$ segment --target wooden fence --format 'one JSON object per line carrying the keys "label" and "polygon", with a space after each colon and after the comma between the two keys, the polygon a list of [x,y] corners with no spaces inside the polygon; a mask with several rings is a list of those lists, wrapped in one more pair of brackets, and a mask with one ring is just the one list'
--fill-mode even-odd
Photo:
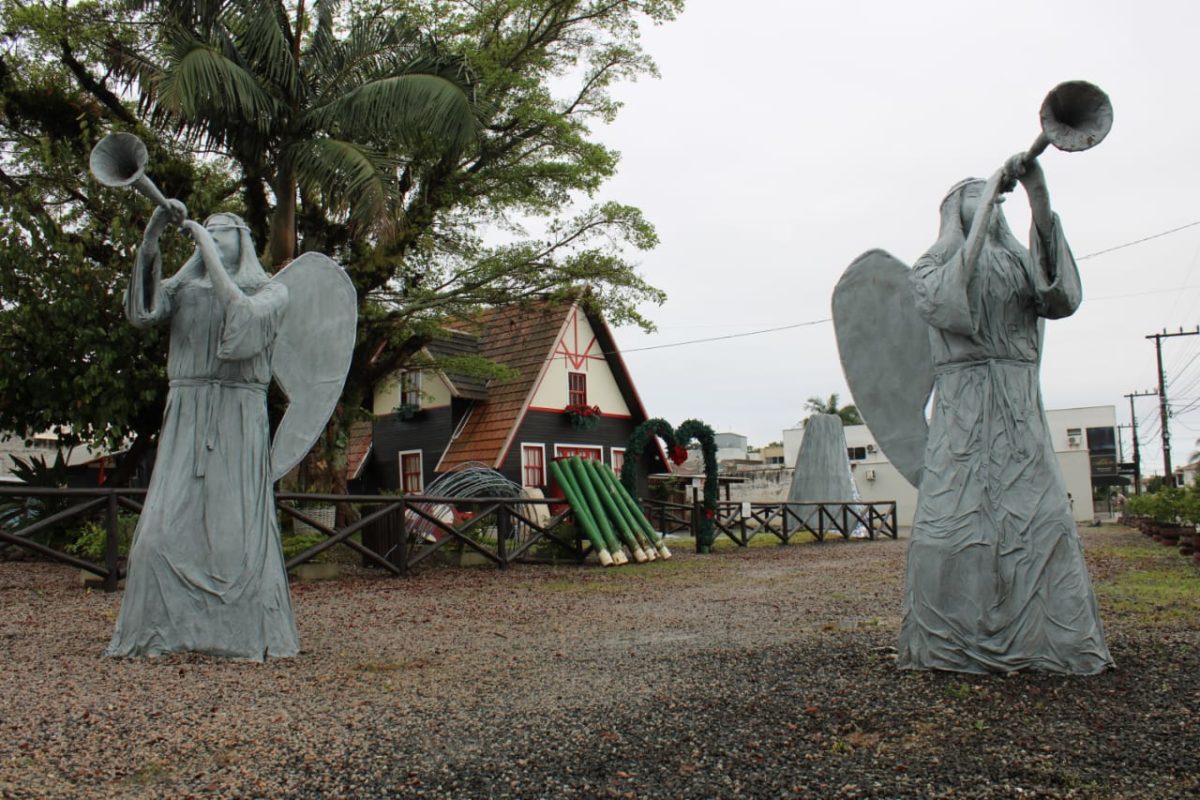
{"label": "wooden fence", "polygon": [[[289,570],[340,544],[358,552],[364,563],[401,575],[450,545],[473,552],[502,569],[514,562],[545,562],[551,552],[582,563],[593,549],[576,529],[572,512],[565,505],[555,514],[553,501],[518,498],[488,498],[470,499],[409,496],[278,493],[274,501],[282,514],[306,524],[326,538],[285,561]],[[121,488],[63,489],[12,486],[0,488],[0,503],[17,498],[60,509],[22,525],[0,528],[0,544],[13,545],[98,575],[105,591],[115,591],[125,574],[124,557],[119,553],[118,512],[140,513],[146,490]],[[773,535],[786,545],[796,532],[806,531],[822,542],[827,533],[837,533],[848,539],[860,526],[872,540],[881,533],[894,539],[897,535],[895,502],[873,503],[855,501],[844,503],[719,503],[714,520],[716,530],[744,548],[758,534]],[[82,522],[100,515],[106,532],[103,561],[95,562],[66,553],[34,539],[70,522]],[[687,532],[694,536],[703,512],[702,506],[643,499],[643,505],[654,528],[663,533]],[[315,504],[356,506],[358,520],[339,529],[318,519],[310,508]]]}
{"label": "wooden fence", "polygon": [[[742,502],[722,501],[717,503],[713,522],[718,536],[724,535],[742,547],[746,547],[754,537],[761,534],[772,535],[786,545],[796,533],[808,532],[820,543],[831,532],[848,539],[859,529],[872,540],[881,535],[897,539],[896,501],[876,502],[857,501],[837,502]],[[667,533],[684,532],[696,536],[704,510],[702,502],[690,504],[643,499],[642,503],[649,519],[657,530]]]}

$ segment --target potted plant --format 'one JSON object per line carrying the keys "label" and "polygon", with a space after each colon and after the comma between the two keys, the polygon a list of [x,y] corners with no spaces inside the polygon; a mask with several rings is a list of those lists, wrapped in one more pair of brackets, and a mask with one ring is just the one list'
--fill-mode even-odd
{"label": "potted plant", "polygon": [[1185,490],[1171,487],[1162,489],[1155,494],[1151,515],[1152,522],[1155,526],[1155,540],[1167,546],[1177,546],[1182,535],[1194,532],[1194,524],[1188,523],[1185,518],[1188,511],[1188,499],[1189,493]]}
{"label": "potted plant", "polygon": [[601,411],[598,405],[589,406],[585,404],[571,404],[564,408],[563,413],[572,426],[581,430],[594,430],[597,426],[601,415]]}
{"label": "potted plant", "polygon": [[1144,534],[1150,535],[1150,509],[1152,504],[1151,495],[1143,495],[1139,494],[1129,498],[1125,506],[1124,524],[1137,529]]}
{"label": "potted plant", "polygon": [[402,420],[411,420],[420,412],[421,408],[419,404],[413,403],[400,403],[395,409],[395,413],[398,418]]}
{"label": "potted plant", "polygon": [[1200,496],[1193,487],[1192,489],[1185,490],[1185,497],[1182,504],[1182,521],[1185,527],[1179,538],[1179,552],[1185,556],[1191,556],[1197,551],[1198,537],[1196,527],[1200,520]]}

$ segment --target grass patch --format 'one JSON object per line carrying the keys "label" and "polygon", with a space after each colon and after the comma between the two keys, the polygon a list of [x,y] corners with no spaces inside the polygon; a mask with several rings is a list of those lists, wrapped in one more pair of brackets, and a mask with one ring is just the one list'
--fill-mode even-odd
{"label": "grass patch", "polygon": [[1134,623],[1157,626],[1193,623],[1200,617],[1200,578],[1189,564],[1176,554],[1174,564],[1155,569],[1136,569],[1122,572],[1107,580],[1096,583],[1095,588],[1104,611],[1132,618]]}
{"label": "grass patch", "polygon": [[1163,626],[1193,625],[1200,614],[1200,575],[1189,558],[1181,557],[1176,547],[1165,547],[1128,528],[1118,527],[1114,529],[1081,531],[1088,557],[1093,563],[1093,583],[1103,614],[1114,616],[1134,625]]}

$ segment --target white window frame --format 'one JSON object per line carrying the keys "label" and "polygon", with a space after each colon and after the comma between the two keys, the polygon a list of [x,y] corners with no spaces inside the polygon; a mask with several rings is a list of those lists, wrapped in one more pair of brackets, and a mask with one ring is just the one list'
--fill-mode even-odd
{"label": "white window frame", "polygon": [[398,452],[398,462],[399,484],[401,491],[406,493],[404,486],[404,456],[415,454],[418,456],[418,462],[420,466],[420,487],[417,494],[423,493],[425,488],[424,475],[424,467],[423,450],[419,449],[413,449],[411,450],[403,450]]}
{"label": "white window frame", "polygon": [[618,476],[620,475],[620,471],[616,465],[615,454],[619,452],[622,456],[622,466],[626,453],[626,447],[614,447],[609,447],[609,465]]}
{"label": "white window frame", "polygon": [[582,443],[572,443],[558,444],[554,444],[555,458],[561,457],[561,448],[565,448],[598,450],[600,454],[599,462],[604,463],[604,453],[605,449],[603,445]]}
{"label": "white window frame", "polygon": [[546,455],[546,445],[543,443],[529,442],[522,442],[520,453],[522,486],[525,487],[529,486],[525,483],[527,466],[525,448],[540,448],[542,455],[541,466],[543,481],[543,485],[548,485],[549,480],[548,469],[548,465]]}

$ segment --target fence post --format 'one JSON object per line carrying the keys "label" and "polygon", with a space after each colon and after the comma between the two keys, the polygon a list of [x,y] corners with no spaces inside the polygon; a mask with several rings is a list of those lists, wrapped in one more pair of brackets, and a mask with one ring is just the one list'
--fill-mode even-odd
{"label": "fence post", "polygon": [[110,488],[108,492],[106,512],[105,566],[108,572],[103,581],[103,587],[106,592],[114,592],[118,590],[120,576],[118,563],[119,553],[119,546],[117,526],[118,522],[118,508],[117,497],[114,490]]}
{"label": "fence post", "polygon": [[399,554],[399,566],[403,574],[407,575],[409,571],[408,539],[406,519],[406,498],[402,495],[400,499],[398,508],[393,509],[392,518],[398,517],[391,527],[398,534],[398,541],[397,546]]}
{"label": "fence post", "polygon": [[507,547],[507,540],[511,534],[512,528],[512,521],[508,505],[501,503],[497,509],[497,552],[500,559],[499,568],[504,569],[508,566]]}

